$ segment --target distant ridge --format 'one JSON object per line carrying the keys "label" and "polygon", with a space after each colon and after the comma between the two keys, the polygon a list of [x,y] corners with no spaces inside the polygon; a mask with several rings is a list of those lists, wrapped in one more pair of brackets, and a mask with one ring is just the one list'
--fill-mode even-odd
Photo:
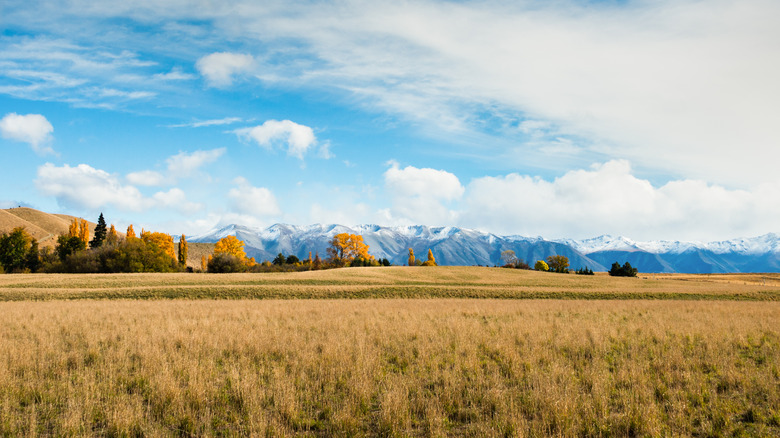
{"label": "distant ridge", "polygon": [[[336,224],[319,224],[304,226],[277,224],[263,229],[231,224],[201,235],[188,237],[188,242],[211,244],[228,235],[233,235],[244,241],[247,254],[259,260],[271,260],[280,252],[302,258],[308,257],[309,252],[325,257],[329,241],[333,235],[344,232],[362,235],[370,247],[369,252],[377,258],[386,258],[396,265],[406,264],[409,247],[413,249],[418,258],[425,258],[428,248],[433,251],[438,263],[442,265],[475,265],[492,266],[502,264],[501,253],[506,250],[513,250],[518,258],[532,265],[534,261],[553,255],[563,255],[569,258],[571,270],[586,266],[596,271],[607,271],[613,262],[629,262],[642,272],[689,273],[780,272],[780,235],[772,233],[756,237],[713,242],[658,241],[635,241],[627,237],[606,235],[584,240],[563,239],[559,240],[546,240],[540,237],[512,236],[501,236],[476,230],[456,227],[401,226],[389,227],[370,224],[350,227]],[[20,207],[0,210],[0,233],[11,231],[14,227],[23,227],[38,240],[41,247],[54,247],[59,235],[67,233],[70,224],[75,216],[45,213],[31,208]],[[211,245],[198,246],[197,255],[190,254],[188,263],[199,267],[199,257],[211,251]],[[89,221],[90,233],[94,233],[94,223]]]}
{"label": "distant ridge", "polygon": [[388,258],[393,264],[406,264],[408,248],[412,248],[418,257],[425,257],[428,249],[432,249],[439,265],[483,265],[492,266],[502,264],[501,253],[506,250],[513,250],[516,256],[532,265],[534,261],[558,254],[569,258],[571,270],[586,266],[597,271],[607,271],[613,262],[629,262],[642,272],[719,273],[758,272],[780,272],[780,236],[769,234],[754,238],[705,243],[696,242],[662,241],[637,242],[622,236],[615,237],[607,235],[583,240],[568,239],[551,241],[540,237],[502,236],[464,228],[415,226],[387,227],[375,225],[362,225],[350,227],[336,224],[318,224],[307,226],[276,224],[264,229],[231,224],[188,239],[192,242],[215,242],[228,235],[233,235],[244,241],[247,254],[259,260],[272,260],[279,252],[305,259],[310,251],[324,256],[329,240],[335,234],[345,232],[362,235],[370,247],[369,252],[377,258]]}

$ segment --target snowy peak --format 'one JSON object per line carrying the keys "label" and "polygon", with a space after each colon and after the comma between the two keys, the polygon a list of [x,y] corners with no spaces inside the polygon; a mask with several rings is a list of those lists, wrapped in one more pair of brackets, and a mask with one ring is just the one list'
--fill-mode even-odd
{"label": "snowy peak", "polygon": [[615,237],[608,235],[603,235],[598,237],[582,240],[577,240],[567,239],[557,240],[557,242],[564,243],[585,254],[603,251],[637,251],[644,250],[637,243],[630,239],[621,236]]}

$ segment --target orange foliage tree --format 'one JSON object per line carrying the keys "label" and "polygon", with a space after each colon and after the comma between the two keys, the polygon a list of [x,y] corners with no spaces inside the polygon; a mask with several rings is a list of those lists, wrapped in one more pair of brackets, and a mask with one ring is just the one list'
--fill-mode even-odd
{"label": "orange foliage tree", "polygon": [[365,260],[372,260],[375,258],[368,253],[369,246],[365,244],[361,235],[350,234],[346,233],[341,233],[334,236],[330,242],[330,246],[327,251],[332,262],[338,265],[345,265],[351,263],[354,259],[359,258]]}
{"label": "orange foliage tree", "polygon": [[86,244],[90,243],[89,242],[90,234],[88,222],[84,219],[81,219],[81,221],[79,229],[79,235],[78,237]]}
{"label": "orange foliage tree", "polygon": [[165,253],[167,255],[176,261],[176,256],[173,239],[170,235],[164,233],[156,232],[152,232],[142,231],[141,238],[145,243],[149,244],[153,244],[162,249]]}
{"label": "orange foliage tree", "polygon": [[132,224],[130,224],[127,229],[126,234],[126,240],[130,241],[133,239],[137,238],[137,237]]}
{"label": "orange foliage tree", "polygon": [[244,249],[244,242],[238,239],[234,236],[227,236],[216,243],[214,250],[214,255],[221,253],[229,254],[234,256],[245,262],[248,261]]}
{"label": "orange foliage tree", "polygon": [[113,245],[111,246],[118,244],[119,239],[118,234],[114,225],[112,224],[109,229],[106,237],[106,241],[108,245]]}

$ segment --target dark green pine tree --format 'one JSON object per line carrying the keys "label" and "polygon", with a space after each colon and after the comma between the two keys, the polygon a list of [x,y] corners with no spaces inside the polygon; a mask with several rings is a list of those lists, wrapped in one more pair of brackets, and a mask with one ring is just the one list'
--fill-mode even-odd
{"label": "dark green pine tree", "polygon": [[107,227],[102,212],[98,219],[97,224],[94,231],[94,236],[90,243],[90,248],[97,248],[101,246],[105,240],[107,233]]}

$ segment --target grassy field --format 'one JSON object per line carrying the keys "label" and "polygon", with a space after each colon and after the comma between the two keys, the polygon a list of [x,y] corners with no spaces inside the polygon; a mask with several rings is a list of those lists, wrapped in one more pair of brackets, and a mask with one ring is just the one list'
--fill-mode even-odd
{"label": "grassy field", "polygon": [[642,278],[616,278],[605,275],[581,276],[496,268],[457,267],[418,268],[400,267],[359,268],[291,273],[241,274],[108,274],[104,275],[40,274],[0,276],[0,301],[70,299],[283,299],[392,298],[488,298],[511,299],[641,299],[780,301],[780,274],[752,274],[699,276],[681,275],[647,275]]}
{"label": "grassy field", "polygon": [[650,275],[634,279],[578,276],[489,268],[416,268],[394,267],[268,274],[0,275],[0,436],[662,436],[780,436],[780,275]]}
{"label": "grassy field", "polygon": [[780,436],[780,303],[670,301],[440,300],[224,300],[0,302],[0,435],[192,436],[196,435],[489,436],[678,436]]}

